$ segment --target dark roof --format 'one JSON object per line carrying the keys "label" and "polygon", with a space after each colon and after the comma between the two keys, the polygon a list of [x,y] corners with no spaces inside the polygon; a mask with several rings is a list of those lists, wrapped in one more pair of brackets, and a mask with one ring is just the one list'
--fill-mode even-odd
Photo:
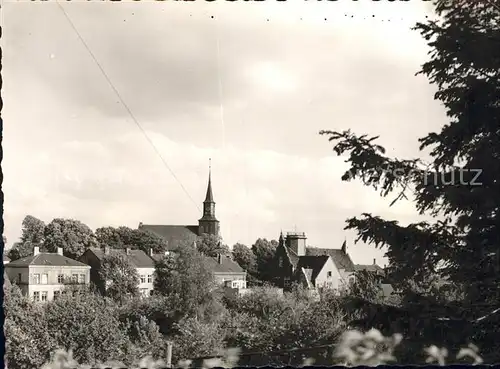
{"label": "dark roof", "polygon": [[86,264],[56,253],[38,253],[40,254],[30,256],[12,261],[5,265],[5,267],[24,267],[32,265],[33,266],[75,266],[79,267],[88,266]]}
{"label": "dark roof", "polygon": [[355,267],[355,271],[364,270],[368,272],[379,273],[383,273],[384,269],[379,266],[376,264],[366,265],[356,264]]}
{"label": "dark roof", "polygon": [[302,268],[306,270],[309,269],[312,271],[310,275],[306,274],[310,279],[310,281],[315,285],[315,280],[317,276],[329,258],[329,255],[319,255],[317,256],[300,256],[297,266],[299,270]]}
{"label": "dark roof", "polygon": [[[134,249],[129,250],[129,254],[128,255],[125,249],[109,249],[109,255],[115,255],[113,256],[119,255],[126,256],[131,264],[139,268],[147,268],[156,266],[153,259],[147,255],[144,251],[140,250]],[[98,248],[90,248],[89,250],[93,252],[96,257],[101,260],[105,257],[105,253],[104,249]]]}
{"label": "dark roof", "polygon": [[217,257],[204,256],[208,268],[214,273],[245,273],[245,270],[237,263],[227,256],[221,256],[221,263],[219,263]]}
{"label": "dark roof", "polygon": [[355,272],[355,267],[348,253],[344,253],[341,249],[330,249],[322,248],[308,247],[306,253],[309,255],[329,255],[332,259],[336,265],[338,269],[343,269],[347,272]]}
{"label": "dark roof", "polygon": [[183,242],[192,243],[196,241],[198,236],[199,227],[196,225],[150,225],[140,224],[139,229],[152,232],[163,239],[167,242],[167,249],[170,251],[177,249],[179,245]]}

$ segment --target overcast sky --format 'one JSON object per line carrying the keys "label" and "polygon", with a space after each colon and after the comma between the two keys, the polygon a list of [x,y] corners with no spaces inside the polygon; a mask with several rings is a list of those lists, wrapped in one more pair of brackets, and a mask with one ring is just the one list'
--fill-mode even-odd
{"label": "overcast sky", "polygon": [[[413,0],[408,2],[364,1],[311,2],[290,0],[286,3],[171,2],[151,3],[65,2],[61,5],[151,142],[136,124],[71,25],[60,6],[53,2],[3,3],[3,93],[5,230],[9,246],[19,238],[22,219],[29,213],[49,223],[55,217],[77,218],[94,229],[103,226],[137,226],[139,222],[154,224],[197,224],[207,185],[208,159],[212,158],[213,188],[222,235],[229,245],[239,242],[251,245],[258,237],[277,238],[280,231],[305,231],[311,246],[339,248],[345,237],[355,263],[371,263],[374,257],[382,263],[383,252],[362,244],[353,245],[354,234],[343,231],[345,219],[367,211],[406,223],[417,220],[413,205],[406,203],[388,207],[392,199],[381,199],[376,192],[357,183],[344,183],[339,178],[346,168],[342,158],[336,157],[328,140],[318,131],[351,129],[358,133],[379,134],[389,154],[402,158],[418,155],[418,138],[446,123],[443,108],[433,100],[434,89],[423,76],[414,76],[428,56],[425,41],[411,27],[431,13],[427,2]],[[175,174],[175,178],[161,160],[158,151]]]}

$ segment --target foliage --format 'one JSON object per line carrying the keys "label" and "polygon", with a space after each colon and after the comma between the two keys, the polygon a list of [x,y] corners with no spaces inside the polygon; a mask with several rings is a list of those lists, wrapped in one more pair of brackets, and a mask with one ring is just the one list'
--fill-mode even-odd
{"label": "foliage", "polygon": [[46,225],[43,221],[31,215],[27,215],[24,219],[22,223],[22,231],[20,239],[21,243],[30,242],[34,244],[40,244],[44,242],[44,234]]}
{"label": "foliage", "polygon": [[[27,215],[22,222],[22,231],[20,239],[20,242],[16,242],[10,250],[7,255],[12,261],[32,255],[33,253],[34,246],[40,246],[43,250],[45,223],[41,220],[31,215]],[[4,237],[4,243],[7,241]]]}
{"label": "foliage", "polygon": [[220,236],[209,234],[202,234],[197,238],[196,245],[197,249],[201,254],[214,257],[219,254],[224,255],[229,255],[229,250],[228,246],[222,243],[222,240]]}
{"label": "foliage", "polygon": [[57,252],[58,247],[62,248],[65,256],[76,259],[84,253],[87,248],[100,246],[92,230],[88,226],[77,220],[69,219],[56,218],[49,223],[45,228],[44,234],[46,247],[49,252]]}
{"label": "foliage", "polygon": [[266,282],[273,282],[274,278],[275,278],[273,266],[274,266],[274,259],[278,242],[274,240],[269,241],[266,239],[259,238],[251,247],[252,251],[256,258],[256,267],[257,271],[256,276],[259,280]]}
{"label": "foliage", "polygon": [[[43,308],[39,305],[31,301],[27,297],[23,296],[19,288],[16,285],[4,286],[4,311],[5,317],[4,326],[6,341],[6,358],[10,369],[37,369],[49,358],[48,353],[55,348],[53,343],[49,336]],[[44,347],[44,351],[39,349]]]}
{"label": "foliage", "polygon": [[95,230],[96,236],[101,245],[106,245],[112,248],[122,249],[127,248],[132,248],[139,249],[149,254],[151,249],[156,253],[164,253],[167,249],[167,243],[160,237],[150,231],[139,229],[133,229],[122,226],[117,228],[111,227],[102,227]]}
{"label": "foliage", "polygon": [[176,302],[176,312],[182,316],[191,316],[199,313],[202,308],[214,302],[215,296],[213,292],[215,287],[212,273],[207,267],[203,256],[199,254],[193,246],[187,245],[183,245],[174,256],[167,256],[157,263],[155,268],[154,289],[155,293],[169,297],[171,300]]}
{"label": "foliage", "polygon": [[110,300],[94,294],[82,294],[74,296],[68,294],[64,294],[59,298],[46,304],[45,308],[48,333],[57,347],[67,349],[72,349],[75,359],[90,364],[105,360],[123,360],[128,341],[125,331],[115,315],[116,305]]}
{"label": "foliage", "polygon": [[256,256],[249,247],[240,243],[236,243],[232,249],[232,254],[233,260],[237,262],[247,273],[247,286],[251,287],[259,284],[257,277],[257,260]]}
{"label": "foliage", "polygon": [[139,276],[136,267],[130,263],[126,255],[116,254],[111,255],[105,255],[101,262],[101,266],[99,270],[99,279],[105,283],[105,295],[117,300],[124,302],[124,299],[137,296],[139,292],[138,290]]}
{"label": "foliage", "polygon": [[360,297],[370,301],[379,301],[383,300],[381,296],[383,292],[381,286],[381,278],[377,275],[364,270],[359,270],[355,272],[355,280],[354,284],[350,286],[350,292],[352,295]]}
{"label": "foliage", "polygon": [[173,353],[173,362],[197,357],[217,353],[224,348],[223,339],[224,341],[224,335],[218,323],[217,322],[207,323],[202,322],[195,318],[190,317],[180,321],[177,326],[178,333],[175,338],[174,343],[175,350]]}

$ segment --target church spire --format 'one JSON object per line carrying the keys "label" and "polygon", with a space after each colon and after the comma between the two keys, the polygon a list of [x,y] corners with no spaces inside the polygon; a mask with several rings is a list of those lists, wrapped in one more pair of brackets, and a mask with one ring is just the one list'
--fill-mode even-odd
{"label": "church spire", "polygon": [[208,184],[205,201],[203,202],[208,203],[212,203],[214,202],[213,197],[213,195],[211,183],[211,159],[209,159],[209,175]]}

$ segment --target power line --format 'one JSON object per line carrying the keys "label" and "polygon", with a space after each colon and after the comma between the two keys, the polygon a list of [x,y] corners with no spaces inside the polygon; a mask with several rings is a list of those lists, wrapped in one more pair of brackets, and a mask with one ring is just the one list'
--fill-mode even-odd
{"label": "power line", "polygon": [[164,165],[169,171],[176,181],[178,182],[182,189],[198,210],[198,211],[202,211],[201,210],[196,201],[191,197],[189,193],[175,174],[161,154],[153,143],[151,139],[143,128],[139,123],[130,109],[121,96],[119,92],[114,85],[90,48],[83,38],[65,10],[58,0],[57,3],[64,15],[67,20],[90,55],[100,70],[102,74],[128,113],[133,121],[143,134],[146,139],[153,148],[161,160]]}

